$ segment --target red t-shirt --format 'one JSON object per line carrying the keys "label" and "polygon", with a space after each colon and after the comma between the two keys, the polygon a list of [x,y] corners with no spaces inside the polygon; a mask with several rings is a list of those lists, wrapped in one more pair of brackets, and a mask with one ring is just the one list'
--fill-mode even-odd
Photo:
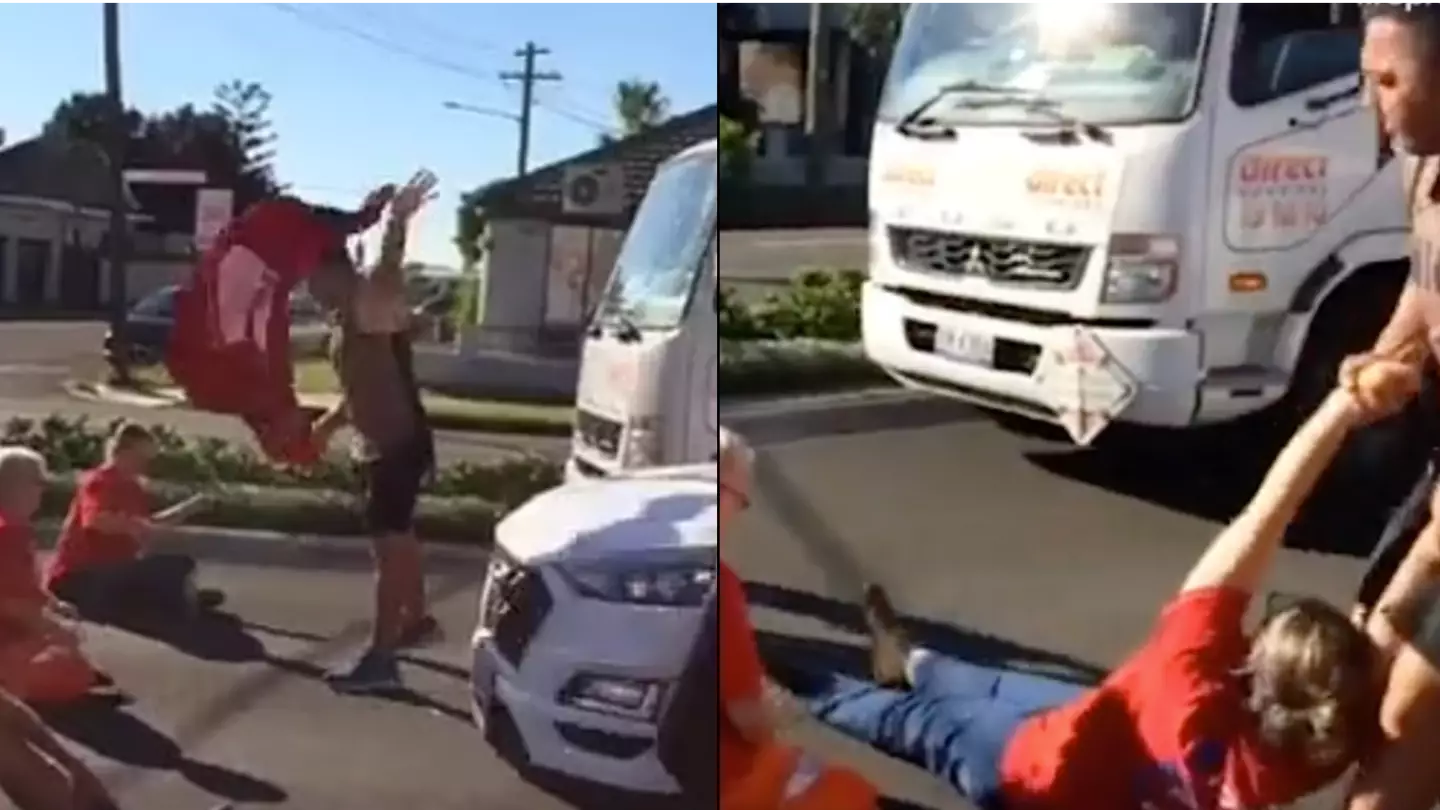
{"label": "red t-shirt", "polygon": [[[41,585],[33,528],[27,523],[15,523],[0,514],[0,601],[27,604],[39,611],[48,603],[48,597]],[[11,635],[16,632],[18,628],[0,627],[0,635]]]}
{"label": "red t-shirt", "polygon": [[1253,716],[1246,707],[1246,686],[1236,673],[1243,665],[1250,646],[1242,625],[1250,594],[1230,589],[1210,588],[1181,594],[1163,610],[1151,639],[1083,699],[1027,720],[1012,739],[1002,761],[1002,792],[1008,810],[1253,810],[1289,803],[1328,784],[1344,772],[1345,764],[1322,770],[1261,742]]}
{"label": "red t-shirt", "polygon": [[149,509],[148,497],[139,478],[106,464],[87,473],[82,478],[61,530],[55,553],[46,571],[45,585],[48,589],[70,572],[91,566],[120,563],[137,559],[141,550],[138,539],[131,536],[98,531],[93,524],[98,514],[107,513],[136,517],[147,516]]}
{"label": "red t-shirt", "polygon": [[764,699],[764,673],[742,583],[738,576],[722,562],[718,567],[717,588],[719,631],[719,683],[721,711],[719,722],[719,784],[732,782],[749,772],[756,754],[754,746],[746,740],[732,723],[723,708],[731,702]]}

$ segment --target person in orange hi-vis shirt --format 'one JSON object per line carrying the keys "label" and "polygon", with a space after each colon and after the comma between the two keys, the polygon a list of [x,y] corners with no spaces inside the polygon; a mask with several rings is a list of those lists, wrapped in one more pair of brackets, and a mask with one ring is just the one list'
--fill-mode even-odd
{"label": "person in orange hi-vis shirt", "polygon": [[[741,580],[722,560],[718,565],[717,588],[719,623],[719,810],[872,810],[878,802],[878,791],[861,776],[846,768],[817,762],[803,751],[779,740],[780,722],[766,696],[765,676]],[[722,428],[720,435],[719,470],[719,517],[722,539],[729,526],[749,504],[753,452],[737,434]]]}

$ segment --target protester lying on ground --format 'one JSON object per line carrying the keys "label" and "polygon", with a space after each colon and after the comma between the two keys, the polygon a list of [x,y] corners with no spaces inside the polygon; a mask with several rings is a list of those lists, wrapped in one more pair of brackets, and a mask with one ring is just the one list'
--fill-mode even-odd
{"label": "protester lying on ground", "polygon": [[66,624],[73,618],[73,610],[50,595],[40,582],[32,520],[41,503],[47,469],[43,458],[33,450],[20,446],[0,446],[0,687],[26,702],[38,705],[72,702],[111,685],[109,679],[92,667],[80,650],[78,634]]}
{"label": "protester lying on ground", "polygon": [[[723,560],[718,563],[716,594],[718,617],[719,692],[718,779],[720,810],[870,810],[877,805],[878,792],[861,777],[845,768],[818,763],[802,751],[779,740],[780,725],[772,702],[767,698],[764,672],[741,580]],[[725,533],[749,504],[754,453],[737,433],[721,428],[719,440],[718,516],[723,550]]]}
{"label": "protester lying on ground", "polygon": [[422,170],[395,193],[388,203],[388,217],[377,265],[360,273],[344,255],[323,264],[308,280],[310,292],[338,323],[332,337],[332,355],[342,394],[340,401],[314,424],[314,442],[322,450],[341,426],[348,425],[354,434],[353,455],[362,472],[366,529],[371,533],[376,568],[373,629],[369,649],[350,666],[329,676],[331,685],[339,691],[360,693],[393,690],[401,686],[396,650],[434,638],[440,627],[427,609],[422,550],[414,531],[415,510],[424,481],[433,475],[435,463],[434,441],[414,375],[410,309],[406,293],[405,248],[408,229],[417,212],[434,197],[437,178]]}
{"label": "protester lying on ground", "polygon": [[773,672],[820,720],[881,750],[925,767],[982,807],[1010,810],[1121,810],[1158,807],[1257,808],[1285,805],[1332,782],[1377,741],[1378,657],[1368,638],[1340,611],[1316,599],[1303,599],[1268,616],[1248,638],[1243,617],[1282,543],[1286,528],[1354,426],[1399,407],[1419,383],[1414,368],[1402,362],[1376,363],[1358,394],[1335,391],[1280,452],[1251,502],[1202,554],[1175,597],[1164,607],[1148,640],[1094,689],[1054,679],[973,665],[908,645],[883,590],[868,588],[865,608],[873,633],[874,682],[800,668]]}
{"label": "protester lying on ground", "polygon": [[219,604],[223,597],[217,590],[201,590],[195,585],[196,563],[189,555],[149,553],[145,548],[155,526],[177,523],[207,505],[205,496],[197,496],[152,516],[143,477],[156,451],[156,439],[141,425],[126,423],[119,426],[107,443],[105,462],[82,476],[61,531],[57,546],[46,570],[45,583],[50,593],[77,608],[84,617],[96,620],[153,619],[174,620],[192,617]]}

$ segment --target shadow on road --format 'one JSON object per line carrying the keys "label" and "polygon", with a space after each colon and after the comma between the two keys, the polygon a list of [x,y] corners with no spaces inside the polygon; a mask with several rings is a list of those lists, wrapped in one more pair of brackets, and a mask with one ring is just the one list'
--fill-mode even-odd
{"label": "shadow on road", "polygon": [[[1211,428],[1176,434],[1157,431],[1134,431],[1120,440],[1095,449],[1050,448],[1025,453],[1026,460],[1053,474],[1220,524],[1233,519],[1254,494],[1287,437]],[[1373,549],[1392,510],[1401,502],[1424,466],[1425,444],[1395,445],[1388,436],[1374,442],[1369,436],[1346,444],[1287,532],[1286,545],[1299,550],[1367,556]]]}
{"label": "shadow on road", "polygon": [[842,395],[815,407],[788,404],[783,406],[722,400],[720,418],[722,423],[744,434],[755,446],[773,446],[811,439],[897,430],[916,430],[961,422],[981,421],[990,417],[971,406],[944,398],[912,394],[895,387],[873,395],[849,397]]}
{"label": "shadow on road", "polygon": [[[907,633],[915,644],[979,665],[1029,671],[1041,670],[1050,675],[1077,683],[1092,684],[1104,677],[1106,670],[1092,663],[949,624],[912,617],[901,617]],[[858,634],[867,632],[860,606],[810,593],[763,583],[747,583],[746,589],[751,605],[814,618],[836,628]],[[810,655],[842,666],[838,671],[863,674],[868,668],[864,653],[856,647],[762,632],[761,645],[767,660],[788,661],[809,660]]]}
{"label": "shadow on road", "polygon": [[117,763],[150,771],[172,771],[206,792],[231,801],[249,803],[280,803],[289,795],[278,786],[255,777],[213,764],[199,762],[186,757],[176,742],[141,719],[123,710],[97,710],[92,706],[47,711],[44,716],[51,728],[59,734]]}

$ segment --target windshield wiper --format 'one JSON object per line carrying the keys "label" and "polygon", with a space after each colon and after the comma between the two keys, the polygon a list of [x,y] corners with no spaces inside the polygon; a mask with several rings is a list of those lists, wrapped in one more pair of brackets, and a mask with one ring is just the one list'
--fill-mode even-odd
{"label": "windshield wiper", "polygon": [[971,99],[961,102],[956,106],[971,110],[1013,106],[1021,106],[1026,113],[1044,115],[1071,132],[1083,135],[1089,140],[1108,145],[1113,142],[1111,133],[1100,125],[1077,118],[1059,111],[1059,101],[1038,95],[1023,95],[1013,94],[1009,96]]}
{"label": "windshield wiper", "polygon": [[1014,98],[1014,94],[1026,92],[1019,88],[968,80],[943,85],[901,118],[897,125],[897,132],[912,137],[926,137],[953,138],[955,134],[954,128],[925,118],[925,114],[935,105],[950,95],[964,93],[987,94],[1006,94]]}

